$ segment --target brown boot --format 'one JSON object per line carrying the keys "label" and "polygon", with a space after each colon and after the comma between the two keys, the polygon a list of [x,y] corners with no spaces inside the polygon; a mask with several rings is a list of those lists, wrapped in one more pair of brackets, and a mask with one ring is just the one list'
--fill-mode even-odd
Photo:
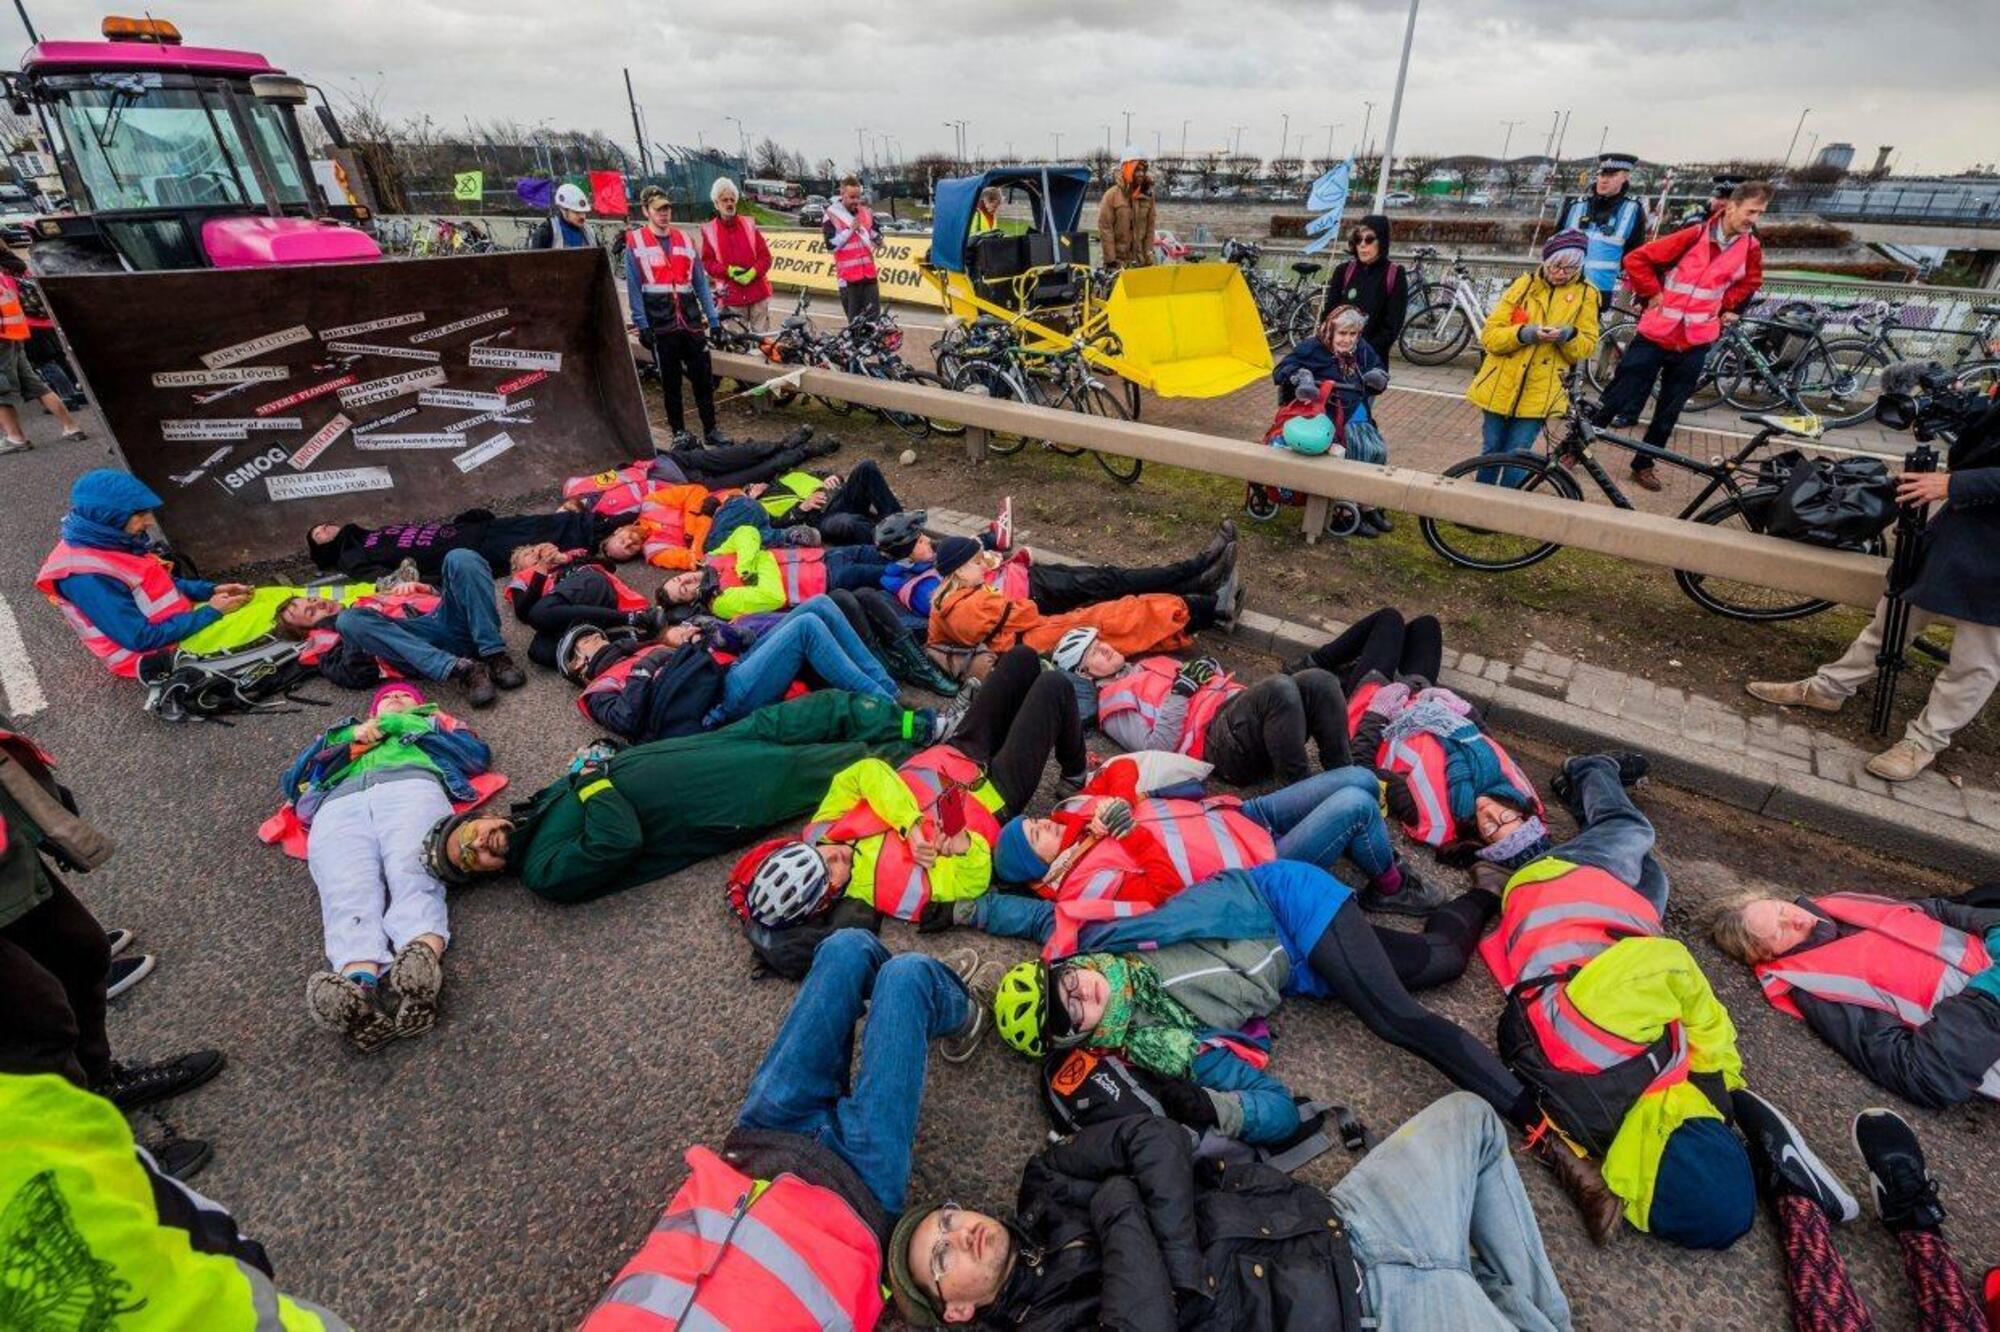
{"label": "brown boot", "polygon": [[1547,1128],[1531,1150],[1551,1171],[1559,1187],[1578,1209],[1593,1244],[1604,1246],[1616,1231],[1623,1212],[1622,1202],[1607,1186],[1596,1164],[1575,1152],[1552,1128]]}

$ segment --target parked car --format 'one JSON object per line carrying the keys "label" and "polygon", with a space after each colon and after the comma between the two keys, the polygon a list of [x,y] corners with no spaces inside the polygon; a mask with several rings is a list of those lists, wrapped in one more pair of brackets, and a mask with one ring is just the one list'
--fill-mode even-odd
{"label": "parked car", "polygon": [[38,214],[32,211],[24,211],[13,203],[2,205],[5,211],[0,211],[0,238],[8,247],[23,253],[35,240],[35,224]]}
{"label": "parked car", "polygon": [[800,209],[796,217],[796,222],[802,226],[820,226],[825,220],[826,209],[824,204],[814,204],[810,202]]}
{"label": "parked car", "polygon": [[1383,202],[1385,206],[1406,206],[1416,203],[1416,196],[1411,192],[1400,190],[1393,190],[1384,195]]}
{"label": "parked car", "polygon": [[1489,192],[1481,190],[1473,192],[1466,196],[1464,201],[1466,205],[1473,207],[1492,207],[1495,201],[1494,196]]}
{"label": "parked car", "polygon": [[815,206],[823,208],[827,205],[829,201],[827,197],[816,194],[810,194],[806,196],[804,203],[807,207]]}

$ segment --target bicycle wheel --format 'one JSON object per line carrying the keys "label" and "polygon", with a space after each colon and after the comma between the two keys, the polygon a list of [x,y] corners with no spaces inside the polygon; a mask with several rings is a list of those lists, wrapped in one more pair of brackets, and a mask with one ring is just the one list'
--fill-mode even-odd
{"label": "bicycle wheel", "polygon": [[1600,396],[1607,390],[1625,353],[1636,334],[1636,323],[1628,319],[1610,324],[1604,331],[1592,355],[1585,364],[1585,374],[1594,391]]}
{"label": "bicycle wheel", "polygon": [[1816,343],[1800,360],[1792,372],[1790,385],[1801,403],[1828,427],[1848,427],[1870,417],[1880,393],[1882,372],[1891,364],[1891,357],[1869,338],[1843,338]]}
{"label": "bicycle wheel", "polygon": [[1787,405],[1788,380],[1773,378],[1778,372],[1761,368],[1746,354],[1731,351],[1720,358],[1712,379],[1704,372],[1704,381],[1718,389],[1720,398],[1741,412],[1760,412],[1773,410]]}
{"label": "bicycle wheel", "polygon": [[1287,334],[1290,346],[1294,347],[1316,334],[1319,296],[1317,292],[1302,292],[1289,311]]}
{"label": "bicycle wheel", "polygon": [[[991,363],[969,362],[962,365],[959,381],[952,386],[960,391],[976,386],[984,389],[990,398],[997,401],[1023,401],[1007,373]],[[1020,452],[1029,441],[1028,437],[1007,432],[989,431],[986,436],[988,452],[1001,456],[1008,456]]]}
{"label": "bicycle wheel", "polygon": [[1977,393],[1990,395],[2000,390],[2000,360],[1968,361],[1953,370],[1954,383],[1959,387]]}
{"label": "bicycle wheel", "polygon": [[1430,303],[1408,316],[1399,337],[1399,347],[1405,359],[1416,365],[1434,366],[1446,364],[1456,357],[1471,339],[1473,329],[1463,310],[1452,300]]}
{"label": "bicycle wheel", "polygon": [[[1707,610],[1729,618],[1751,622],[1776,622],[1811,616],[1829,608],[1833,603],[1737,580],[1677,570],[1674,576],[1683,593]],[[1765,531],[1770,504],[1778,492],[1774,486],[1749,491],[1719,501],[1695,516],[1691,521],[1753,533]],[[1882,544],[1877,538],[1870,548],[1879,553]]]}
{"label": "bicycle wheel", "polygon": [[[1091,383],[1078,397],[1078,406],[1084,413],[1109,419],[1129,421],[1131,417],[1120,393],[1108,385]],[[1144,464],[1142,459],[1092,450],[1092,455],[1103,470],[1116,481],[1126,485],[1134,484],[1140,477]]]}
{"label": "bicycle wheel", "polygon": [[[1560,544],[1427,517],[1418,522],[1425,540],[1440,556],[1458,567],[1484,572],[1506,572],[1528,567],[1560,550]],[[1451,465],[1441,474],[1448,478],[1466,478],[1499,462],[1526,473],[1516,490],[1579,501],[1583,498],[1579,487],[1563,468],[1542,454],[1511,454],[1504,460],[1488,456],[1472,457]]]}
{"label": "bicycle wheel", "polygon": [[[904,365],[894,376],[900,382],[908,383],[943,389],[951,388],[940,375]],[[964,424],[927,415],[925,419],[929,434],[948,437],[962,436],[967,431]]]}

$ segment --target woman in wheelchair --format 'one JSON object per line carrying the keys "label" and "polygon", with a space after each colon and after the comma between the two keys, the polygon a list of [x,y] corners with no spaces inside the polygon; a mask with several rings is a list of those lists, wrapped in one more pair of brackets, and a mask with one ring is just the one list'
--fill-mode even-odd
{"label": "woman in wheelchair", "polygon": [[[1279,397],[1279,412],[1267,437],[1274,445],[1285,447],[1294,432],[1283,431],[1287,420],[1300,414],[1300,404],[1312,402],[1332,425],[1333,441],[1349,460],[1380,465],[1387,462],[1387,446],[1372,419],[1371,400],[1387,388],[1390,376],[1379,354],[1360,338],[1367,318],[1357,307],[1342,305],[1329,312],[1315,335],[1298,344],[1279,364],[1273,374]],[[1360,518],[1352,532],[1330,531],[1372,537],[1394,530],[1388,515],[1379,509],[1350,506]]]}

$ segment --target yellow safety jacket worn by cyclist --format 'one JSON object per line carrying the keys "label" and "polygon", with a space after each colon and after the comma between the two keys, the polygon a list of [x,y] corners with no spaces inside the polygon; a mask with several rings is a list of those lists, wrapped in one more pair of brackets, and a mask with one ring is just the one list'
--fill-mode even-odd
{"label": "yellow safety jacket worn by cyclist", "polygon": [[5,1254],[5,1277],[0,1279],[0,1330],[110,1328],[120,1332],[346,1332],[347,1325],[334,1314],[275,1290],[262,1247],[239,1234],[232,1218],[216,1204],[157,1173],[137,1149],[124,1117],[112,1103],[50,1073],[30,1076],[0,1075],[0,1252]]}

